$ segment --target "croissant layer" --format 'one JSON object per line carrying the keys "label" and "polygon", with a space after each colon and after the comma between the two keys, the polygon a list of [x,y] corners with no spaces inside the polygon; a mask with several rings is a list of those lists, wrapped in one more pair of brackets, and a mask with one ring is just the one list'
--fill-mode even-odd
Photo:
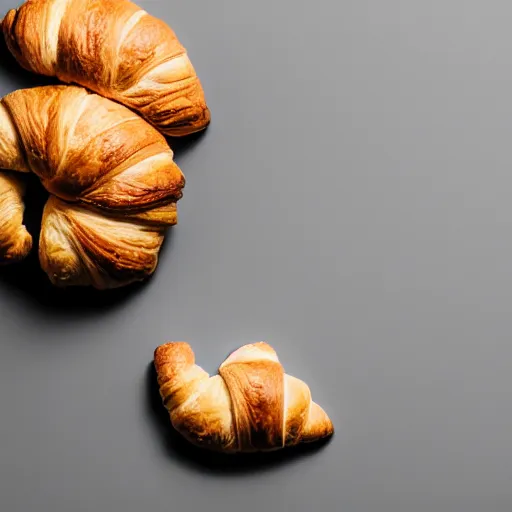
{"label": "croissant layer", "polygon": [[334,430],[331,420],[320,406],[311,400],[310,390],[304,382],[286,374],[272,347],[262,342],[243,346],[231,354],[220,366],[218,375],[210,377],[202,368],[195,364],[195,357],[190,345],[184,342],[169,342],[155,349],[154,360],[162,401],[169,412],[172,425],[188,441],[201,447],[224,452],[250,452],[275,450],[305,442],[312,442],[331,436]]}
{"label": "croissant layer", "polygon": [[205,100],[203,89],[186,51],[171,28],[128,0],[29,0],[16,9],[9,10],[2,23],[2,29],[7,46],[22,67],[32,72],[55,77],[66,83],[78,84],[129,107],[166,135],[181,136],[202,130],[210,123],[210,113]]}

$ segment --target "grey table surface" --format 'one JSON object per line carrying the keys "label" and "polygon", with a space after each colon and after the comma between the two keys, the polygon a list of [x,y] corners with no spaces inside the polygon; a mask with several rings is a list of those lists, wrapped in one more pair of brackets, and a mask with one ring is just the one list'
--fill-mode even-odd
{"label": "grey table surface", "polygon": [[[174,510],[371,512],[505,512],[512,510],[512,151],[512,42],[510,2],[495,0],[359,0],[163,1],[140,2],[145,9],[170,23],[189,52],[205,88],[213,122],[205,135],[176,147],[176,158],[188,178],[179,221],[163,250],[158,271],[148,283],[116,293],[60,292],[50,288],[35,259],[0,272],[0,511],[79,512]],[[173,437],[157,396],[151,364],[154,347],[168,340],[189,340],[201,364],[211,373],[231,350],[252,341],[267,340],[275,347],[287,371],[307,381],[318,402],[330,413],[337,430],[332,442],[322,448],[248,460],[215,459],[189,449]],[[46,82],[17,68],[5,55],[0,68],[0,94]],[[34,234],[44,199],[39,191],[29,194],[27,220]],[[13,6],[12,0],[0,0],[1,13]]]}

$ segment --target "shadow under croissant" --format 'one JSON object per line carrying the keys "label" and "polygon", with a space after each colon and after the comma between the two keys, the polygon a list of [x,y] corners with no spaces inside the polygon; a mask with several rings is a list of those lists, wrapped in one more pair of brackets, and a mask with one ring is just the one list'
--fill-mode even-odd
{"label": "shadow under croissant", "polygon": [[193,445],[188,442],[172,428],[167,410],[163,406],[159,391],[156,372],[153,362],[148,365],[146,377],[147,406],[150,419],[162,442],[163,448],[170,457],[196,470],[208,473],[229,474],[252,473],[256,471],[269,470],[284,465],[292,463],[297,460],[316,453],[327,445],[333,437],[327,438],[314,443],[306,444],[265,453],[237,454],[225,454],[202,449]]}
{"label": "shadow under croissant", "polygon": [[[48,313],[62,315],[83,315],[89,313],[105,312],[121,305],[137,294],[139,290],[145,286],[148,280],[136,283],[116,289],[99,291],[91,287],[78,287],[60,288],[53,285],[41,267],[38,255],[39,236],[44,205],[48,199],[48,194],[36,176],[31,174],[25,174],[24,179],[26,186],[24,223],[33,238],[33,249],[22,262],[0,266],[0,286],[14,290],[31,304]],[[160,251],[160,257],[169,245],[172,231],[169,230]]]}
{"label": "shadow under croissant", "polygon": [[[181,137],[174,137],[166,136],[166,140],[169,146],[172,150],[174,154],[176,163],[180,166],[180,160],[189,152],[205,137],[208,132],[209,125],[207,128],[198,132],[188,135]],[[188,172],[184,171],[185,178]]]}

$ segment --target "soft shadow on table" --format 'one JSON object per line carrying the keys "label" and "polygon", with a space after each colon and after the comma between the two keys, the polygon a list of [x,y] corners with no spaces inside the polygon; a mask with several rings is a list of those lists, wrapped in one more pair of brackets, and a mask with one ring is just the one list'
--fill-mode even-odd
{"label": "soft shadow on table", "polygon": [[[175,155],[175,159],[177,163],[191,151],[195,148],[208,133],[208,127],[206,129],[196,133],[182,137],[166,137],[167,142],[173,151]],[[184,171],[185,175],[187,174],[186,168]]]}
{"label": "soft shadow on table", "polygon": [[296,447],[265,453],[227,455],[213,452],[195,447],[186,441],[172,428],[168,413],[163,405],[159,392],[156,372],[152,361],[147,368],[146,381],[147,393],[146,395],[148,414],[158,437],[161,441],[162,448],[169,457],[192,469],[205,473],[211,473],[223,475],[250,473],[274,469],[314,455],[325,447],[331,441],[332,437],[316,443],[300,445]]}
{"label": "soft shadow on table", "polygon": [[[91,287],[78,287],[60,288],[52,285],[47,276],[41,268],[38,255],[39,236],[43,209],[49,195],[44,189],[35,175],[24,176],[27,187],[25,198],[26,207],[24,218],[24,222],[33,239],[33,248],[28,257],[20,263],[10,265],[0,266],[0,288],[7,290],[26,301],[28,306],[33,306],[46,313],[67,316],[102,313],[118,308],[137,294],[149,281],[134,284],[117,289],[98,291]],[[160,257],[172,243],[171,236],[173,230],[169,230],[160,253]]]}

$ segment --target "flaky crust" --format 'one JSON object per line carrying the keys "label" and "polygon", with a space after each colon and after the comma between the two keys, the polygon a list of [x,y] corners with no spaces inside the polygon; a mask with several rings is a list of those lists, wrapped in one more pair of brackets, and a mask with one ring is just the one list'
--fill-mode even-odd
{"label": "flaky crust", "polygon": [[[165,229],[177,223],[176,202],[181,198],[185,180],[183,174],[173,160],[173,154],[162,135],[142,119],[125,107],[77,86],[49,86],[15,91],[0,100],[0,167],[34,172],[51,195],[44,211],[39,250],[41,264],[53,283],[60,286],[77,285],[91,285],[100,289],[122,286],[145,278],[154,272]],[[4,261],[9,260],[8,255],[22,257],[27,251],[26,233],[22,225],[21,189],[7,175],[3,178],[0,199],[10,213],[0,235],[4,247],[24,247],[23,251],[4,250]]]}
{"label": "flaky crust", "polygon": [[23,202],[24,186],[23,182],[17,177],[6,173],[0,173],[0,264],[4,264],[18,261],[24,258],[30,251],[32,247],[32,238],[23,224],[23,218],[24,206]]}
{"label": "flaky crust", "polygon": [[307,442],[313,442],[332,435],[334,431],[332,423],[323,409],[311,399],[310,390],[304,382],[286,374],[272,347],[262,342],[243,346],[231,354],[220,366],[218,375],[210,377],[202,368],[195,364],[195,357],[190,345],[184,342],[169,342],[155,349],[154,360],[162,400],[170,415],[172,425],[182,436],[195,445],[213,450],[227,452],[245,452],[270,451]]}
{"label": "flaky crust", "polygon": [[63,82],[78,84],[121,103],[135,111],[163,133],[172,136],[181,136],[202,130],[210,123],[210,113],[206,104],[202,87],[185,49],[180,43],[172,29],[163,22],[127,0],[29,0],[20,7],[9,11],[1,24],[6,44],[21,66],[30,71],[49,76],[55,76]]}

